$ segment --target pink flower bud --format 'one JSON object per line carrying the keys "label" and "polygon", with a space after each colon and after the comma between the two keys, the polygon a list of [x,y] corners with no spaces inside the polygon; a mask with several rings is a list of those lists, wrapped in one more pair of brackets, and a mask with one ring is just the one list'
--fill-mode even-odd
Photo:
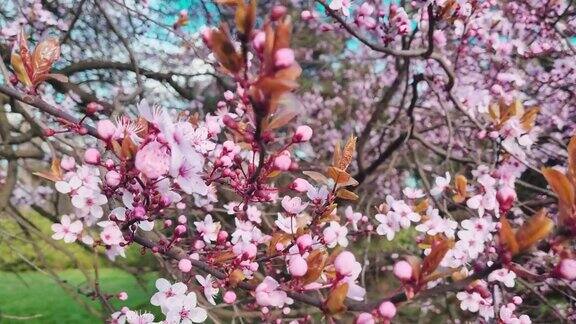
{"label": "pink flower bud", "polygon": [[517,197],[517,195],[514,189],[508,186],[504,186],[497,192],[496,197],[499,204],[499,207],[501,212],[505,212],[509,210],[512,206]]}
{"label": "pink flower bud", "polygon": [[206,245],[204,241],[202,240],[196,240],[194,243],[194,247],[196,250],[200,250],[204,248]]}
{"label": "pink flower bud", "polygon": [[266,37],[265,32],[261,31],[258,31],[255,35],[252,41],[252,45],[257,52],[260,53],[263,51]]}
{"label": "pink flower bud", "polygon": [[116,131],[116,127],[112,121],[108,120],[102,120],[97,123],[97,132],[100,137],[105,140],[108,140],[112,138]]}
{"label": "pink flower bud", "polygon": [[140,219],[145,219],[146,217],[146,211],[144,207],[140,205],[139,205],[135,207],[133,211],[134,215],[135,218]]}
{"label": "pink flower bud", "polygon": [[212,32],[211,28],[206,28],[201,31],[201,36],[203,41],[208,48],[210,48],[212,45]]}
{"label": "pink flower bud", "polygon": [[192,267],[191,261],[188,259],[181,259],[178,264],[178,267],[181,271],[186,273],[191,271]]}
{"label": "pink flower bud", "polygon": [[89,164],[98,164],[100,161],[100,153],[97,149],[91,148],[90,148],[85,151],[84,158],[85,162]]}
{"label": "pink flower bud", "polygon": [[514,296],[512,299],[512,300],[514,303],[514,304],[518,305],[522,304],[523,301],[521,297],[519,296]]}
{"label": "pink flower bud", "polygon": [[112,170],[112,171],[107,172],[105,176],[106,184],[112,187],[115,187],[119,185],[121,180],[121,174],[116,171]]}
{"label": "pink flower bud", "polygon": [[313,17],[312,18],[312,14],[309,10],[305,10],[303,11],[302,11],[300,16],[301,18],[302,19],[306,21],[312,19]]}
{"label": "pink flower bud", "polygon": [[63,157],[60,163],[61,168],[67,171],[68,171],[72,170],[75,166],[75,160],[74,158],[69,156],[64,156],[66,157]]}
{"label": "pink flower bud", "polygon": [[308,269],[308,266],[306,260],[300,255],[295,255],[290,258],[289,263],[288,269],[290,273],[290,274],[296,277],[300,277],[305,275]]}
{"label": "pink flower bud", "polygon": [[482,130],[480,131],[476,134],[476,137],[481,140],[485,138],[487,136],[487,132],[486,130]]}
{"label": "pink flower bud", "polygon": [[224,96],[225,100],[230,101],[234,99],[234,93],[232,91],[228,90],[224,92]]}
{"label": "pink flower bud", "polygon": [[388,301],[384,301],[386,302],[381,303],[379,307],[378,306],[378,311],[380,315],[388,319],[389,319],[393,318],[396,314],[396,308],[394,304]]}
{"label": "pink flower bud", "polygon": [[218,232],[217,237],[217,242],[221,244],[225,242],[226,242],[227,239],[229,235],[227,231],[222,230]]}
{"label": "pink flower bud", "polygon": [[309,141],[313,135],[313,131],[310,127],[306,125],[302,125],[297,128],[295,133],[293,136],[292,141],[296,143],[305,142]]}
{"label": "pink flower bud", "polygon": [[136,154],[135,163],[135,168],[151,179],[156,179],[168,172],[170,165],[170,156],[166,147],[157,141],[153,141],[140,148]]}
{"label": "pink flower bud", "polygon": [[410,280],[412,278],[413,270],[411,265],[406,261],[399,261],[394,265],[393,272],[394,274],[399,280],[404,281]]}
{"label": "pink flower bud", "polygon": [[223,299],[225,303],[230,304],[234,303],[237,297],[235,293],[236,292],[230,291],[226,291],[224,294]]}
{"label": "pink flower bud", "polygon": [[313,241],[311,236],[309,235],[311,234],[306,234],[299,236],[296,241],[297,244],[300,250],[303,251],[307,249],[312,245]]}
{"label": "pink flower bud", "polygon": [[356,261],[354,256],[351,252],[347,251],[342,251],[342,252],[338,254],[334,261],[334,264],[336,272],[344,276],[350,275],[352,272],[352,266]]}
{"label": "pink flower bud", "polygon": [[375,320],[372,314],[364,312],[364,313],[359,314],[354,323],[357,324],[374,324],[375,322]]}
{"label": "pink flower bud", "polygon": [[290,157],[287,155],[282,154],[282,155],[277,156],[274,160],[274,166],[278,169],[284,171],[286,171],[290,169],[291,161]]}
{"label": "pink flower bud", "polygon": [[275,67],[279,69],[287,68],[293,64],[295,60],[295,58],[293,50],[289,48],[283,48],[278,50],[277,50],[275,54]]}
{"label": "pink flower bud", "polygon": [[277,5],[272,8],[271,16],[271,20],[274,21],[281,19],[286,14],[287,10],[288,9],[284,6],[280,5]]}
{"label": "pink flower bud", "polygon": [[185,224],[187,223],[187,219],[186,216],[182,215],[181,214],[178,218],[178,222],[181,224]]}
{"label": "pink flower bud", "polygon": [[180,236],[185,233],[187,229],[186,230],[186,226],[182,225],[177,225],[179,226],[176,226],[174,233],[175,235]]}
{"label": "pink flower bud", "polygon": [[562,259],[555,269],[555,271],[559,277],[567,280],[572,281],[576,279],[576,260],[572,259]]}
{"label": "pink flower bud", "polygon": [[298,178],[294,180],[290,186],[290,189],[294,190],[298,192],[307,192],[310,186],[310,184],[307,180],[300,178]]}
{"label": "pink flower bud", "polygon": [[100,104],[96,102],[90,102],[86,107],[86,113],[90,115],[94,114],[95,113],[104,109],[104,107]]}
{"label": "pink flower bud", "polygon": [[117,298],[122,301],[124,301],[128,299],[128,294],[126,292],[122,291],[117,294]]}

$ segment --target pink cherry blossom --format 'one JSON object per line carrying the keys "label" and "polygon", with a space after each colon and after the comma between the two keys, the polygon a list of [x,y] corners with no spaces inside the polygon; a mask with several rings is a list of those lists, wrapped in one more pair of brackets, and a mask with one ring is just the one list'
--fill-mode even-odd
{"label": "pink cherry blossom", "polygon": [[284,210],[290,214],[296,215],[301,213],[301,212],[305,210],[308,205],[307,203],[302,203],[302,201],[300,197],[292,197],[286,196],[282,199],[281,203]]}
{"label": "pink cherry blossom", "polygon": [[221,226],[219,222],[213,222],[213,217],[209,214],[205,216],[204,221],[194,222],[196,230],[200,235],[204,241],[204,242],[208,243],[216,241],[218,233],[220,230]]}
{"label": "pink cherry blossom", "polygon": [[217,304],[214,300],[215,295],[217,294],[219,290],[218,289],[214,287],[214,283],[213,282],[212,277],[209,273],[206,277],[203,277],[199,275],[196,275],[195,277],[199,284],[203,287],[203,291],[206,298],[210,304],[215,305]]}
{"label": "pink cherry blossom", "polygon": [[408,262],[404,261],[400,261],[394,264],[393,272],[395,276],[399,279],[403,281],[409,280],[411,279],[413,275],[413,271],[412,267]]}
{"label": "pink cherry blossom", "polygon": [[290,305],[293,301],[287,296],[286,292],[279,289],[280,287],[278,282],[270,276],[266,276],[262,282],[257,286],[255,290],[255,294],[256,302],[261,306],[265,306],[282,307],[286,304]]}
{"label": "pink cherry blossom", "polygon": [[80,220],[76,220],[72,222],[70,216],[64,214],[61,218],[60,223],[54,223],[51,227],[54,232],[52,236],[53,239],[58,240],[63,239],[65,243],[71,243],[77,240],[83,228],[82,222]]}
{"label": "pink cherry blossom", "polygon": [[160,177],[168,172],[170,164],[170,156],[167,147],[155,141],[145,145],[141,150],[137,151],[135,163],[136,168],[149,178],[155,179]]}
{"label": "pink cherry blossom", "polygon": [[171,323],[203,323],[207,318],[207,311],[204,309],[197,306],[197,298],[195,292],[191,292],[185,295],[183,294],[171,297],[167,305],[168,310],[166,313],[166,319]]}

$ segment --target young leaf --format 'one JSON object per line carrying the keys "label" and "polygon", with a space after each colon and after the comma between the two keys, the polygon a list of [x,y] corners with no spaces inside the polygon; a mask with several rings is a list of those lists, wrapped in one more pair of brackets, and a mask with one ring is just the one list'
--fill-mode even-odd
{"label": "young leaf", "polygon": [[325,303],[325,308],[329,314],[335,314],[340,313],[346,310],[346,306],[344,304],[345,299],[348,292],[349,286],[346,282],[337,286],[337,287],[331,290],[329,295]]}
{"label": "young leaf", "polygon": [[323,271],[327,261],[328,257],[327,253],[323,250],[313,250],[310,254],[307,260],[308,265],[308,269],[305,275],[301,279],[304,284],[308,284],[314,282],[319,278]]}
{"label": "young leaf", "polygon": [[274,54],[278,50],[283,48],[287,48],[290,46],[290,42],[292,30],[292,23],[291,18],[288,14],[277,26],[275,33],[274,42]]}
{"label": "young leaf", "polygon": [[52,67],[53,63],[60,57],[60,47],[58,39],[54,38],[48,38],[37,45],[33,52],[32,59],[32,68],[33,72],[32,79],[33,84],[36,85],[43,81],[43,79],[49,72]]}
{"label": "young leaf", "polygon": [[357,138],[353,135],[351,135],[347,141],[343,149],[341,158],[337,166],[342,170],[346,170],[350,164],[352,160],[355,151]]}
{"label": "young leaf", "polygon": [[239,0],[237,3],[237,7],[235,15],[235,20],[238,31],[242,34],[246,35],[250,35],[254,26],[256,18],[256,7],[257,1],[253,0],[250,1],[249,5],[246,5],[243,0]]}
{"label": "young leaf", "polygon": [[534,127],[536,119],[540,109],[538,107],[535,107],[531,108],[525,112],[521,119],[521,124],[523,129],[528,132],[529,131]]}
{"label": "young leaf", "polygon": [[11,53],[11,65],[19,81],[26,86],[31,86],[32,82],[29,77],[23,62],[22,58],[19,54],[15,53]]}
{"label": "young leaf", "polygon": [[462,203],[466,198],[467,192],[467,178],[462,175],[457,175],[455,179],[455,194],[453,197],[454,202],[458,203]]}
{"label": "young leaf", "polygon": [[335,167],[329,167],[327,171],[327,175],[332,179],[333,179],[335,183],[340,184],[341,184],[345,183],[349,181],[351,177],[347,172],[339,168]]}
{"label": "young leaf", "polygon": [[422,263],[420,278],[423,279],[434,272],[448,251],[453,245],[453,241],[446,239],[441,239],[433,243],[431,251],[429,255],[425,257]]}
{"label": "young leaf", "polygon": [[502,216],[500,218],[500,225],[499,234],[500,244],[504,246],[514,255],[519,252],[519,246],[514,233],[506,217]]}
{"label": "young leaf", "polygon": [[550,168],[542,168],[542,172],[548,183],[552,189],[558,196],[559,200],[566,205],[571,206],[574,204],[575,195],[574,188],[566,176],[557,170]]}
{"label": "young leaf", "polygon": [[570,141],[568,147],[567,151],[568,153],[568,174],[570,177],[574,188],[576,188],[576,136],[573,136]]}
{"label": "young leaf", "polygon": [[34,172],[33,174],[43,178],[54,182],[62,180],[62,172],[60,164],[60,159],[56,158],[54,158],[51,163],[51,168],[49,172]]}
{"label": "young leaf", "polygon": [[548,216],[547,209],[541,209],[527,221],[523,224],[521,228],[517,231],[516,236],[516,240],[518,243],[519,249],[520,251],[525,250],[529,248],[537,243],[544,238],[549,235],[552,230],[554,225],[553,221]]}
{"label": "young leaf", "polygon": [[359,196],[356,194],[346,189],[342,188],[336,192],[336,196],[342,199],[353,201],[355,201],[359,199]]}
{"label": "young leaf", "polygon": [[319,184],[327,184],[328,182],[328,178],[322,174],[318,172],[314,171],[303,171],[302,173],[306,175]]}
{"label": "young leaf", "polygon": [[245,276],[243,272],[239,269],[236,269],[230,273],[229,278],[229,283],[234,287],[239,283],[245,279]]}
{"label": "young leaf", "polygon": [[211,37],[211,48],[214,55],[223,67],[232,73],[237,74],[242,68],[242,59],[241,55],[237,52],[226,31],[226,27],[224,24],[220,29],[216,29],[212,30]]}

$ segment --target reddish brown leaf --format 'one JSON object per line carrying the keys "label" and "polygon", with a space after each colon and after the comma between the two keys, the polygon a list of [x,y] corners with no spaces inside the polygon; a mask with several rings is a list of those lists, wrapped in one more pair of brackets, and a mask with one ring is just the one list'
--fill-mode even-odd
{"label": "reddish brown leaf", "polygon": [[419,202],[415,207],[414,205],[414,212],[418,213],[422,213],[426,211],[429,205],[429,203],[427,199],[423,199],[423,200]]}
{"label": "reddish brown leaf", "polygon": [[60,47],[58,39],[54,38],[48,38],[37,45],[33,52],[32,61],[32,66],[33,72],[32,81],[34,86],[43,80],[41,78],[48,74],[54,62],[59,58],[60,54]]}
{"label": "reddish brown leaf", "polygon": [[237,6],[235,16],[235,20],[238,31],[242,34],[246,35],[250,35],[254,26],[255,21],[256,17],[256,6],[257,2],[255,0],[251,0],[247,6],[243,0],[237,1]]}
{"label": "reddish brown leaf", "polygon": [[346,307],[344,303],[346,296],[348,292],[349,286],[347,283],[343,283],[338,285],[338,286],[331,290],[329,295],[325,303],[325,308],[329,314],[335,314],[340,313],[346,310]]}
{"label": "reddish brown leaf", "polygon": [[342,184],[348,182],[351,177],[352,176],[345,171],[339,168],[331,166],[327,170],[327,175],[332,179],[333,179],[336,184]]}
{"label": "reddish brown leaf", "polygon": [[337,166],[342,170],[346,170],[350,164],[352,160],[353,156],[355,152],[357,138],[353,135],[351,135],[347,141],[342,151],[342,154],[339,162]]}
{"label": "reddish brown leaf", "polygon": [[51,164],[51,168],[49,172],[34,172],[33,174],[48,180],[56,182],[62,180],[62,172],[60,164],[60,159],[56,158],[53,158]]}
{"label": "reddish brown leaf", "polygon": [[568,147],[567,151],[568,155],[568,174],[570,177],[573,187],[576,187],[576,136],[573,136],[570,141]]}
{"label": "reddish brown leaf", "polygon": [[520,251],[525,250],[531,247],[536,244],[541,240],[548,236],[552,230],[554,225],[553,221],[548,216],[547,209],[541,209],[527,221],[523,224],[521,228],[517,231],[516,236],[516,240],[518,243],[519,249]]}
{"label": "reddish brown leaf", "polygon": [[23,62],[22,58],[19,54],[15,53],[12,53],[11,58],[11,65],[19,81],[26,86],[30,86],[32,85],[32,81],[30,79]]}
{"label": "reddish brown leaf", "polygon": [[521,124],[523,129],[527,132],[531,130],[534,127],[537,116],[540,110],[537,106],[532,108],[528,109],[524,114],[521,119]]}
{"label": "reddish brown leaf", "polygon": [[241,270],[237,269],[236,269],[230,273],[229,278],[229,283],[234,287],[245,279],[245,275],[244,274]]}
{"label": "reddish brown leaf", "polygon": [[122,157],[125,159],[129,159],[136,155],[137,150],[137,146],[135,144],[131,139],[130,136],[124,136],[121,146],[121,151]]}
{"label": "reddish brown leaf", "polygon": [[357,201],[359,198],[360,197],[356,194],[346,189],[342,188],[336,192],[336,196],[343,199],[353,201]]}
{"label": "reddish brown leaf", "polygon": [[513,256],[519,252],[519,246],[514,233],[506,217],[502,216],[500,218],[500,225],[499,234],[500,244],[506,247]]}
{"label": "reddish brown leaf", "polygon": [[24,30],[22,27],[18,36],[17,43],[18,41],[19,50],[19,54],[21,57],[23,64],[28,75],[31,76],[33,72],[32,61],[32,60],[28,46],[27,41],[27,37],[25,33],[24,34]]}
{"label": "reddish brown leaf", "polygon": [[328,182],[328,178],[322,174],[318,172],[314,171],[303,171],[302,173],[306,175],[319,184],[327,184]]}
{"label": "reddish brown leaf", "polygon": [[574,202],[575,193],[574,192],[574,188],[566,176],[557,170],[550,168],[542,168],[542,172],[548,183],[552,189],[558,196],[559,200],[566,205],[571,206]]}
{"label": "reddish brown leaf", "polygon": [[441,239],[443,240],[438,240],[433,243],[430,254],[425,257],[422,263],[420,278],[424,278],[434,272],[448,251],[453,245],[453,241],[446,239]]}
{"label": "reddish brown leaf", "polygon": [[327,261],[328,257],[327,253],[323,250],[315,250],[309,253],[311,254],[307,257],[308,269],[305,275],[301,279],[304,284],[308,284],[314,282],[319,278],[323,271]]}
{"label": "reddish brown leaf", "polygon": [[278,50],[283,48],[287,48],[290,46],[290,42],[292,30],[292,23],[291,18],[288,14],[277,26],[275,33],[274,44],[274,53]]}
{"label": "reddish brown leaf", "polygon": [[220,29],[216,29],[212,30],[211,37],[211,48],[213,53],[216,58],[224,68],[233,73],[238,73],[242,68],[242,57],[236,50],[228,35],[226,26],[224,24]]}
{"label": "reddish brown leaf", "polygon": [[285,245],[291,241],[291,237],[290,235],[283,232],[275,232],[272,236],[272,237],[268,246],[267,251],[268,256],[274,255],[278,252],[276,248],[276,247],[279,243],[283,245]]}

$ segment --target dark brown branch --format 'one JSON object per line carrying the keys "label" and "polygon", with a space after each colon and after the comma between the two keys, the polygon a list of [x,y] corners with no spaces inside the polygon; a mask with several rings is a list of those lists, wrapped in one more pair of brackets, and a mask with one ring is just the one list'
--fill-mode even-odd
{"label": "dark brown branch", "polygon": [[[358,32],[342,18],[333,10],[329,6],[324,0],[315,0],[325,9],[328,14],[339,22],[345,30],[362,43],[371,49],[376,51],[395,56],[408,57],[425,57],[429,56],[433,49],[431,49],[433,45],[430,43],[427,48],[423,49],[407,50],[400,50],[387,47],[380,44],[376,44],[364,37]],[[429,5],[428,9],[430,13],[432,10],[432,5]]]}
{"label": "dark brown branch", "polygon": [[[416,295],[416,299],[424,299],[464,289],[475,280],[485,277],[493,271],[501,267],[501,262],[495,262],[493,265],[466,278],[457,282],[438,286],[429,290],[425,290]],[[374,302],[370,303],[349,302],[346,308],[350,311],[371,311],[384,301],[388,300],[394,303],[398,303],[406,301],[407,297],[405,293],[401,292]],[[288,296],[297,301],[322,309],[324,309],[324,302],[309,294],[287,291]],[[227,274],[201,261],[191,259],[192,266],[198,269],[210,274],[219,279],[224,279],[229,278]],[[172,247],[169,251],[162,252],[165,256],[177,260],[188,257],[186,252],[176,247]],[[139,244],[150,249],[158,245],[151,240],[141,235],[134,235],[134,241]],[[237,285],[242,289],[249,291],[253,291],[256,287],[248,282],[242,282]]]}
{"label": "dark brown branch", "polygon": [[[5,85],[0,85],[0,93],[4,93],[10,97],[22,102],[40,109],[40,110],[53,116],[67,121],[71,123],[78,124],[81,120],[64,111],[55,107],[44,101],[40,97],[24,94],[13,88],[9,87]],[[100,138],[96,130],[93,126],[82,124],[87,130],[88,134],[97,138]]]}

